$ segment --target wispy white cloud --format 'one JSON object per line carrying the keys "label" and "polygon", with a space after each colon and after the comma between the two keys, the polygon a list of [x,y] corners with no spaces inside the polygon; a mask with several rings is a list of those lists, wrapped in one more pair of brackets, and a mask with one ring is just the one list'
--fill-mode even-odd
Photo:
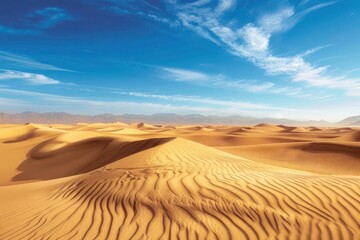
{"label": "wispy white cloud", "polygon": [[214,86],[231,89],[240,90],[256,93],[259,92],[265,92],[272,93],[272,90],[275,85],[274,83],[270,82],[261,82],[253,80],[238,80],[232,81],[224,80],[221,80],[213,82]]}
{"label": "wispy white cloud", "polygon": [[210,77],[210,76],[206,74],[201,72],[184,69],[176,68],[164,67],[159,68],[167,73],[163,76],[172,80],[179,81],[184,81],[184,82],[188,81],[192,82],[197,81],[197,82],[206,81],[213,77]]}
{"label": "wispy white cloud", "polygon": [[262,57],[262,56],[269,47],[269,41],[271,36],[269,32],[267,32],[262,29],[257,27],[251,23],[249,23],[242,28],[237,31],[237,32],[242,39],[243,39],[245,44],[242,46],[238,46],[234,45],[236,53],[239,54],[243,55],[247,57]]}
{"label": "wispy white cloud", "polygon": [[315,11],[332,5],[338,1],[328,1],[330,2],[321,3],[308,8],[300,12],[296,12],[294,7],[289,5],[284,6],[273,12],[267,13],[262,16],[259,20],[257,25],[265,31],[269,33],[273,33],[282,32],[286,31],[292,28],[301,21],[302,21],[305,16]]}
{"label": "wispy white cloud", "polygon": [[329,2],[325,2],[323,3],[317,4],[305,10],[301,11],[298,15],[300,15],[305,16],[305,15],[322,8],[330,6],[338,2],[339,1],[327,1]]}
{"label": "wispy white cloud", "polygon": [[[198,7],[203,6],[208,4],[213,0],[198,0],[196,1],[195,1],[187,3],[187,6],[190,7]],[[174,3],[176,1],[170,1]]]}
{"label": "wispy white cloud", "polygon": [[236,4],[236,0],[219,0],[219,4],[217,6],[215,10],[218,14],[221,14],[226,11],[234,8]]}
{"label": "wispy white cloud", "polygon": [[287,30],[291,28],[297,22],[290,19],[294,16],[295,12],[295,11],[294,7],[290,6],[286,6],[274,12],[263,15],[259,20],[258,25],[260,25],[263,30],[269,33],[282,32]]}
{"label": "wispy white cloud", "polygon": [[53,79],[41,74],[37,74],[25,72],[10,70],[0,70],[0,80],[12,80],[14,79],[19,80],[23,80],[33,85],[41,85],[58,84],[61,82],[60,81]]}
{"label": "wispy white cloud", "polygon": [[[278,107],[271,106],[266,104],[246,102],[239,101],[223,100],[216,99],[196,96],[176,95],[164,95],[151,93],[137,92],[126,92],[122,91],[124,92],[119,92],[120,94],[143,98],[152,99],[157,99],[165,101],[181,102],[185,102],[193,106],[197,104],[204,105],[216,112],[218,114],[227,115],[231,115],[242,114],[259,117],[266,117],[287,118],[292,117],[298,119],[319,119],[319,116],[317,115],[318,111],[314,110],[299,109],[295,109]],[[206,114],[212,114],[214,113],[208,112]]]}
{"label": "wispy white cloud", "polygon": [[210,87],[228,88],[229,89],[246,91],[251,92],[261,92],[266,90],[274,86],[274,84],[270,82],[261,82],[253,80],[244,80],[246,79],[238,80],[234,80],[230,79],[222,74],[212,75],[197,71],[185,69],[165,67],[160,67],[164,72],[163,78],[169,80],[178,81],[198,85]]}
{"label": "wispy white cloud", "polygon": [[[195,103],[210,105],[224,106],[226,107],[237,108],[237,110],[246,109],[252,109],[273,110],[275,109],[280,110],[284,108],[279,108],[270,106],[263,104],[252,103],[248,102],[236,101],[229,101],[203,97],[197,96],[175,95],[166,95],[154,94],[139,92],[119,92],[122,94],[126,95],[139,97],[150,98],[165,100],[182,102]],[[289,110],[289,109],[284,109],[287,110]]]}
{"label": "wispy white cloud", "polygon": [[306,51],[302,53],[297,55],[297,56],[302,58],[308,56],[321,50],[330,46],[331,46],[329,43],[328,45],[320,46],[307,50]]}
{"label": "wispy white cloud", "polygon": [[176,27],[180,26],[180,23],[176,20],[171,20],[168,18],[158,16],[154,14],[147,14],[146,16],[151,19],[155,20],[155,21],[167,24],[171,27]]}
{"label": "wispy white cloud", "polygon": [[[147,102],[139,102],[123,101],[109,100],[105,101],[66,96],[30,91],[21,90],[4,88],[0,88],[0,93],[6,94],[10,94],[13,96],[20,96],[25,99],[24,101],[30,103],[30,107],[27,105],[25,109],[18,108],[18,111],[28,110],[53,111],[54,107],[56,107],[57,111],[64,111],[77,113],[85,113],[89,114],[104,113],[144,114],[163,113],[174,113],[185,114],[194,113],[209,114],[213,112],[215,108],[204,106],[184,105],[163,104]],[[43,101],[51,102],[51,107],[42,104]],[[4,108],[11,103],[8,102],[4,102]],[[225,114],[229,112],[225,111],[221,112]]]}
{"label": "wispy white cloud", "polygon": [[32,26],[36,28],[40,28],[45,29],[53,27],[58,24],[62,22],[69,21],[74,19],[74,17],[69,14],[66,10],[58,7],[46,7],[48,8],[41,9],[27,15],[25,19],[27,25]]}
{"label": "wispy white cloud", "polygon": [[231,79],[221,74],[213,75],[198,71],[177,68],[163,67],[159,67],[164,73],[162,77],[165,79],[170,80],[182,82],[201,86],[221,88],[234,90],[245,91],[253,93],[281,94],[284,95],[299,98],[303,98],[315,100],[326,99],[332,95],[326,94],[311,94],[309,93],[305,94],[301,88],[297,87],[277,87],[274,83],[265,81],[250,80],[246,79],[237,80]]}
{"label": "wispy white cloud", "polygon": [[230,8],[226,8],[221,12],[216,11],[224,3],[220,3],[213,9],[209,5],[195,4],[181,4],[175,1],[171,1],[172,5],[176,11],[176,14],[184,27],[215,43],[235,55],[246,59],[265,71],[268,75],[288,75],[292,81],[305,83],[310,86],[324,87],[332,89],[339,89],[345,91],[348,95],[355,96],[360,95],[360,79],[349,79],[346,75],[342,76],[332,76],[328,74],[328,67],[318,67],[314,66],[305,60],[304,57],[319,50],[324,47],[319,47],[309,50],[302,54],[288,57],[280,57],[273,54],[270,47],[270,41],[273,34],[289,30],[302,20],[306,15],[322,8],[327,7],[336,3],[335,1],[327,2],[315,5],[297,13],[293,6],[288,6],[282,7],[275,11],[263,15],[255,22],[246,24],[239,28],[234,27],[223,20],[223,15]]}
{"label": "wispy white cloud", "polygon": [[356,68],[355,68],[347,71],[346,74],[351,74],[355,72],[359,72],[360,71],[360,67]]}
{"label": "wispy white cloud", "polygon": [[2,60],[2,64],[8,64],[14,67],[26,69],[44,70],[63,71],[69,72],[73,72],[74,71],[58,67],[50,64],[42,63],[28,57],[15,54],[0,50],[0,59]]}
{"label": "wispy white cloud", "polygon": [[25,106],[29,106],[30,104],[26,101],[21,100],[14,98],[8,98],[0,97],[0,106],[20,106],[18,105]]}
{"label": "wispy white cloud", "polygon": [[[264,117],[287,118],[301,120],[310,120],[326,118],[326,119],[336,121],[346,117],[357,111],[357,106],[350,104],[346,104],[343,108],[340,114],[334,115],[332,111],[326,111],[327,115],[321,110],[325,108],[330,108],[329,104],[311,107],[311,109],[295,109],[272,106],[266,104],[236,101],[230,101],[196,96],[172,95],[166,95],[138,92],[127,92],[123,91],[118,93],[141,98],[145,98],[148,100],[142,101],[122,101],[114,99],[98,100],[38,92],[4,88],[0,88],[1,97],[4,101],[0,104],[3,111],[19,112],[22,111],[31,111],[48,112],[54,109],[78,114],[82,113],[87,114],[111,113],[120,114],[130,113],[137,114],[171,113],[186,114],[197,113],[207,115],[221,115],[225,116],[234,115],[245,115],[257,117]],[[152,102],[148,99],[156,99],[162,100],[161,103]],[[49,103],[44,106],[43,102]],[[12,99],[17,99],[17,101],[12,101]]]}
{"label": "wispy white cloud", "polygon": [[92,104],[96,105],[98,101],[94,101],[86,100],[76,97],[72,97],[46,93],[31,91],[14,89],[4,88],[0,88],[0,93],[15,95],[29,97],[34,97],[38,99],[53,101],[57,101],[59,103],[81,103]]}
{"label": "wispy white cloud", "polygon": [[46,29],[51,28],[63,22],[69,21],[75,18],[69,14],[66,10],[58,7],[48,7],[46,8],[37,10],[19,18],[20,19],[18,24],[20,27],[5,26],[0,24],[0,33],[22,35],[37,34]]}
{"label": "wispy white cloud", "polygon": [[[121,16],[128,15],[132,15],[140,17],[145,19],[149,19],[161,23],[166,24],[171,27],[179,27],[180,23],[177,19],[173,19],[166,15],[164,11],[158,7],[145,0],[135,1],[129,1],[125,0],[121,1],[109,1],[105,0],[105,5],[101,7],[101,9]],[[150,11],[145,10],[150,6]],[[101,1],[97,2],[100,3]]]}

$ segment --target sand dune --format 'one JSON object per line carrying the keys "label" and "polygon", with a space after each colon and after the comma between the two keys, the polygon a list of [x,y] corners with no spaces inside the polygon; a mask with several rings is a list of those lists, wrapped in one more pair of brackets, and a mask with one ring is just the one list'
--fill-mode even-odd
{"label": "sand dune", "polygon": [[356,131],[350,131],[350,133],[345,134],[339,137],[338,136],[338,140],[343,141],[360,142],[360,130]]}
{"label": "sand dune", "polygon": [[311,143],[305,142],[285,143],[263,144],[247,146],[239,146],[219,147],[221,150],[257,161],[269,164],[308,171],[327,174],[348,175],[360,175],[360,148],[359,144],[343,143],[313,142]]}
{"label": "sand dune", "polygon": [[159,126],[144,124],[97,124],[58,125],[0,125],[0,150],[1,154],[0,183],[0,239],[250,239],[360,239],[360,153],[359,130],[355,129],[292,127],[263,124],[252,127],[202,126]]}

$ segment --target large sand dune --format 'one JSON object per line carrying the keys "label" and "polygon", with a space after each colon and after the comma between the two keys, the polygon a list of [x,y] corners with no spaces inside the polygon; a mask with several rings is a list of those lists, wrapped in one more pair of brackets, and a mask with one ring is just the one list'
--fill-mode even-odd
{"label": "large sand dune", "polygon": [[345,128],[291,127],[262,124],[253,127],[203,126],[163,126],[140,123],[129,125],[120,123],[108,124],[95,124],[59,125],[0,125],[0,239],[250,239],[360,239],[360,148],[359,129]]}

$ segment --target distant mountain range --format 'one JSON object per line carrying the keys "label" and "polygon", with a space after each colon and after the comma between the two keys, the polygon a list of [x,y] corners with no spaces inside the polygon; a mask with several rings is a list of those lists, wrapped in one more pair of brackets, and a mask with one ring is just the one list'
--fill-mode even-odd
{"label": "distant mountain range", "polygon": [[[137,114],[129,114],[119,115],[107,114],[93,115],[95,116],[72,114],[61,112],[50,112],[46,113],[28,112],[24,112],[22,113],[16,113],[12,114],[6,113],[0,113],[0,123],[46,123],[50,124],[55,123],[72,124],[82,122],[102,122],[106,123],[115,122],[123,122],[127,123],[142,122],[157,124],[205,124],[228,125],[253,125],[263,123],[293,125],[329,125],[334,124],[324,121],[300,121],[282,118],[281,119],[273,118],[258,118],[246,116],[232,115],[234,116],[206,116],[198,114],[181,115],[168,113],[162,114],[145,115]],[[360,125],[360,116],[353,116],[355,117],[350,117],[339,122],[336,124],[343,125]]]}
{"label": "distant mountain range", "polygon": [[355,126],[360,126],[360,115],[356,115],[358,116],[353,116],[346,118],[342,120],[337,123],[338,125]]}

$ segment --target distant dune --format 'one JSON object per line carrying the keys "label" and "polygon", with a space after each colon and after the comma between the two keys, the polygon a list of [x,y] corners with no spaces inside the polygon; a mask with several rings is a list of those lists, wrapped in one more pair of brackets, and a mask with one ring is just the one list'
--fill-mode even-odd
{"label": "distant dune", "polygon": [[292,126],[268,124],[259,124],[254,126],[197,125],[149,124],[140,122],[132,124],[117,122],[109,124],[101,123],[81,123],[73,125],[57,124],[0,124],[0,240],[24,239],[249,239],[360,239],[360,129],[353,127]]}

